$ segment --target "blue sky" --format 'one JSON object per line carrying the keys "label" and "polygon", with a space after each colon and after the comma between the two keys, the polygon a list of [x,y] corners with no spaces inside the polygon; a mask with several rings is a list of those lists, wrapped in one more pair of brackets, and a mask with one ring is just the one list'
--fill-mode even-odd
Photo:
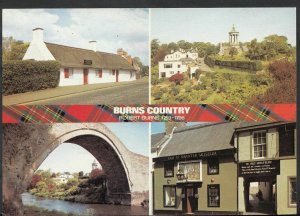
{"label": "blue sky", "polygon": [[[87,151],[83,148],[78,145],[69,143],[63,143],[52,152],[44,161],[39,168],[44,170],[51,169],[52,172],[61,172],[68,171],[72,173],[82,171],[87,172],[91,172],[91,165],[95,158]],[[123,143],[130,151],[147,156],[149,156],[149,123],[104,123]]]}
{"label": "blue sky", "polygon": [[3,9],[3,37],[13,36],[15,39],[27,42],[31,41],[32,35],[32,29],[38,27],[44,28],[44,41],[70,46],[90,49],[88,41],[97,40],[97,50],[105,52],[116,53],[117,48],[122,48],[128,52],[133,57],[139,57],[145,65],[148,65],[149,45],[149,12],[145,9]]}
{"label": "blue sky", "polygon": [[216,44],[220,42],[228,42],[228,33],[231,29],[233,24],[240,33],[239,40],[242,42],[246,42],[256,38],[260,41],[265,37],[271,34],[283,35],[287,37],[290,44],[296,45],[296,8],[212,8],[198,9],[151,9],[151,39],[159,39],[159,41],[163,43],[176,42],[180,40],[185,40],[191,42],[197,41],[210,42]]}

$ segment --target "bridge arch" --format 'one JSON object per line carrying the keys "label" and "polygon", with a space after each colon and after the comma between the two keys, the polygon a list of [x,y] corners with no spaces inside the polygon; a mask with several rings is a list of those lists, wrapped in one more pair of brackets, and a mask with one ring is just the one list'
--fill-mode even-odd
{"label": "bridge arch", "polygon": [[[128,150],[115,134],[110,131],[104,124],[63,123],[59,124],[37,124],[33,125],[27,124],[12,125],[8,128],[4,128],[4,150],[8,148],[9,152],[14,151],[17,146],[21,153],[12,158],[9,154],[4,154],[4,158],[9,158],[10,164],[5,164],[3,171],[5,178],[3,179],[4,193],[4,198],[11,206],[14,202],[17,208],[23,208],[21,203],[11,200],[25,191],[30,182],[31,178],[34,173],[51,152],[61,144],[66,142],[76,144],[82,147],[91,153],[100,163],[107,175],[108,181],[108,195],[112,196],[115,194],[122,194],[126,195],[127,199],[124,204],[132,204],[132,193],[137,192],[147,191],[149,186],[145,183],[145,179],[148,175],[148,158],[144,156],[136,154]],[[15,137],[11,140],[6,136]],[[17,188],[12,188],[17,184]]]}

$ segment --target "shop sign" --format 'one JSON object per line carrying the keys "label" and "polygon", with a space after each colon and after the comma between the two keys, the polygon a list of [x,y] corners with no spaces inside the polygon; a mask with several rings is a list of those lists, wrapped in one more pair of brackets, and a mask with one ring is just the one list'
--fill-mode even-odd
{"label": "shop sign", "polygon": [[92,60],[84,60],[84,65],[92,65]]}
{"label": "shop sign", "polygon": [[247,162],[239,163],[239,176],[244,177],[266,176],[279,175],[280,173],[280,161],[278,160],[266,160],[264,161],[259,161]]}

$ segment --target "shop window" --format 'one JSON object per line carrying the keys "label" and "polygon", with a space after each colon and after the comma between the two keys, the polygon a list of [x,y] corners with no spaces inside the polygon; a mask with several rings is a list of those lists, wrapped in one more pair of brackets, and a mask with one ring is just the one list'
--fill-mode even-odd
{"label": "shop window", "polygon": [[208,206],[209,207],[220,207],[220,186],[219,184],[215,184],[213,185],[208,185],[207,188]]}
{"label": "shop window", "polygon": [[296,206],[297,200],[297,186],[296,177],[293,177],[289,178],[289,205],[292,206]]}
{"label": "shop window", "polygon": [[175,207],[176,205],[176,186],[163,186],[163,197],[164,207]]}
{"label": "shop window", "polygon": [[172,64],[164,64],[164,68],[172,68]]}
{"label": "shop window", "polygon": [[101,78],[102,78],[102,69],[95,69],[96,75],[96,77]]}
{"label": "shop window", "polygon": [[252,142],[253,154],[253,158],[265,158],[266,156],[266,131],[257,131],[253,132]]}
{"label": "shop window", "polygon": [[165,162],[164,165],[164,177],[174,177],[174,162]]}
{"label": "shop window", "polygon": [[219,159],[217,158],[209,158],[207,161],[207,169],[208,173],[206,174],[210,175],[214,175],[219,174]]}
{"label": "shop window", "polygon": [[285,126],[279,128],[279,156],[294,156],[295,154],[295,142],[294,131],[294,127],[292,126]]}
{"label": "shop window", "polygon": [[73,78],[73,69],[71,68],[64,68],[64,78]]}

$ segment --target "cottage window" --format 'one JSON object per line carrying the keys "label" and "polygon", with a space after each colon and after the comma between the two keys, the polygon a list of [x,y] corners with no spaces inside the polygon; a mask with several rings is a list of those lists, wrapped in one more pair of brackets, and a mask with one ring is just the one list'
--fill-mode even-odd
{"label": "cottage window", "polygon": [[174,74],[174,71],[170,71],[170,74]]}
{"label": "cottage window", "polygon": [[102,69],[95,69],[96,74],[95,72],[96,76],[96,77],[101,78],[102,78]]}
{"label": "cottage window", "polygon": [[293,177],[289,178],[289,205],[291,206],[295,206],[297,202],[297,188],[296,177]]}
{"label": "cottage window", "polygon": [[164,68],[172,68],[172,64],[164,64]]}
{"label": "cottage window", "polygon": [[295,142],[294,131],[294,127],[292,126],[285,126],[279,128],[279,156],[294,156],[295,154]]}
{"label": "cottage window", "polygon": [[220,186],[219,184],[216,184],[212,185],[207,185],[207,191],[208,203],[208,207],[220,207]]}
{"label": "cottage window", "polygon": [[164,207],[175,207],[176,205],[176,186],[163,186],[163,193]]}
{"label": "cottage window", "polygon": [[72,78],[73,76],[73,69],[71,68],[64,68],[64,78]]}
{"label": "cottage window", "polygon": [[182,65],[178,64],[178,68],[180,68],[180,66]]}
{"label": "cottage window", "polygon": [[167,161],[169,162],[165,162],[164,165],[164,177],[174,177],[174,162]]}
{"label": "cottage window", "polygon": [[253,132],[252,144],[253,148],[253,158],[265,158],[266,156],[266,131],[257,131]]}
{"label": "cottage window", "polygon": [[166,72],[161,72],[161,78],[165,78],[166,76]]}
{"label": "cottage window", "polygon": [[208,166],[207,170],[208,175],[212,175],[219,174],[219,159],[217,158],[211,158],[207,160],[207,166]]}

